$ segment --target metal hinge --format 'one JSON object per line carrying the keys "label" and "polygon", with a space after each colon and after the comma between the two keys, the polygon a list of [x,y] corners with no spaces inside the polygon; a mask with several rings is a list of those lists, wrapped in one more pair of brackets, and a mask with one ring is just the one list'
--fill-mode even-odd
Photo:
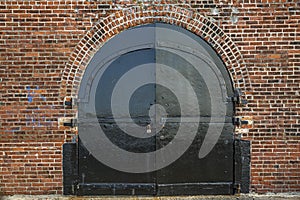
{"label": "metal hinge", "polygon": [[242,93],[241,89],[237,88],[234,90],[234,95],[233,97],[229,97],[229,101],[231,101],[238,105],[246,105],[248,103],[247,100],[241,98],[242,94],[243,96],[243,91]]}
{"label": "metal hinge", "polygon": [[243,120],[239,117],[234,117],[233,120],[233,124],[237,126],[246,125],[250,124],[248,120]]}
{"label": "metal hinge", "polygon": [[77,124],[77,119],[69,119],[69,120],[64,122],[63,125],[64,126],[73,127],[71,128],[76,127],[77,127],[78,123]]}
{"label": "metal hinge", "polygon": [[64,106],[67,108],[71,109],[75,106],[77,105],[77,100],[74,98],[69,97],[65,97],[64,100]]}

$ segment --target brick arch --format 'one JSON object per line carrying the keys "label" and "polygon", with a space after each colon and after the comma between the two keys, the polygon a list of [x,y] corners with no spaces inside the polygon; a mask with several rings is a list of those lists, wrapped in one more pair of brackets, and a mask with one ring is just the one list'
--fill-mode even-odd
{"label": "brick arch", "polygon": [[230,37],[225,34],[223,30],[204,16],[195,11],[173,5],[150,5],[152,6],[139,7],[141,6],[127,8],[116,12],[101,20],[89,30],[81,40],[70,57],[63,73],[61,84],[61,96],[68,96],[76,98],[79,88],[81,79],[89,62],[95,53],[101,48],[104,43],[118,33],[131,27],[149,23],[160,22],[172,24],[183,27],[204,39],[211,45],[220,56],[225,64],[233,81],[235,87],[240,88],[245,91],[250,90],[250,82],[248,73],[241,54],[238,48],[231,39]]}

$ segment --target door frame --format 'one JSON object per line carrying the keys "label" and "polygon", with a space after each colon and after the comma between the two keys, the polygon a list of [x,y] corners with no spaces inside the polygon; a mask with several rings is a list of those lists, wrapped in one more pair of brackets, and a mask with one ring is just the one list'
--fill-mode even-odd
{"label": "door frame", "polygon": [[[222,183],[217,183],[217,184],[209,184],[210,188],[214,188],[214,185],[215,185],[217,186],[215,187],[220,189],[219,191],[222,191],[222,189],[219,188],[223,188],[223,187],[219,187],[222,186]],[[233,193],[234,186],[232,186],[234,185],[230,186],[229,190],[233,192],[230,193]],[[110,186],[108,185],[104,187],[118,187],[119,186],[115,184],[112,186],[112,185]],[[174,191],[178,190],[178,188],[176,188],[176,185],[174,185],[170,188],[174,188]],[[134,184],[130,185],[132,186],[128,185],[130,187],[135,187],[135,185]],[[200,185],[201,187],[201,184],[199,185],[199,183],[197,186],[198,190]],[[91,187],[95,188],[98,186],[95,185]],[[136,48],[136,50],[140,48],[142,46],[138,46],[138,48]],[[225,189],[226,187],[226,191],[228,189],[227,186],[224,186]],[[167,190],[164,191],[166,191],[170,190],[168,189],[171,187],[165,187],[168,188]],[[158,195],[164,195],[163,191],[161,194]],[[205,191],[201,192],[201,193],[205,194]],[[116,56],[120,55],[118,54],[114,55]],[[149,47],[147,44],[146,46],[149,48]],[[112,57],[108,58],[111,59],[112,59]],[[135,47],[132,48],[135,49]],[[193,191],[189,192],[192,193],[192,192]],[[80,188],[80,183],[79,186]],[[154,186],[149,186],[152,187]],[[124,187],[123,185],[122,187]],[[143,187],[142,185],[141,187]]]}

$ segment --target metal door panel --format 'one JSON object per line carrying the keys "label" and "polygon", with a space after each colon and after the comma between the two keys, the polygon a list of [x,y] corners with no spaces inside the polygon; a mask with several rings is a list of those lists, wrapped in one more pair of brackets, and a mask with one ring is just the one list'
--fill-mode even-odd
{"label": "metal door panel", "polygon": [[95,76],[98,72],[100,70],[104,67],[109,64],[118,57],[129,52],[131,52],[142,49],[147,49],[154,48],[154,43],[153,43],[155,35],[153,27],[154,25],[149,24],[144,26],[126,30],[115,36],[110,40],[103,45],[95,54],[90,61],[87,68],[85,69],[84,74],[81,81],[80,88],[78,95],[80,102],[88,101],[91,84]]}
{"label": "metal door panel", "polygon": [[[78,153],[79,161],[78,194],[126,194],[130,195],[139,194],[156,194],[160,195],[185,194],[231,194],[233,190],[233,129],[232,118],[234,114],[234,104],[227,98],[233,96],[233,90],[230,77],[222,61],[205,41],[184,29],[172,25],[156,23],[127,30],[110,40],[96,53],[86,69],[79,91],[79,106],[78,110],[79,132]],[[136,155],[140,158],[141,162],[137,163]]]}
{"label": "metal door panel", "polygon": [[[137,75],[141,78],[151,80],[151,82],[155,82],[154,49],[145,49],[128,53],[122,55],[102,68],[94,77],[91,85],[89,101],[80,103],[79,140],[79,187],[78,194],[154,194],[156,187],[154,187],[156,178],[154,172],[150,173],[126,173],[113,168],[102,162],[97,153],[100,153],[97,141],[101,139],[96,130],[102,130],[111,143],[118,148],[131,152],[140,153],[147,153],[155,150],[155,137],[139,138],[134,136],[134,130],[137,125],[144,130],[142,134],[146,134],[146,127],[150,122],[149,109],[155,102],[155,86],[150,84],[139,88],[133,93],[128,106],[129,112],[122,108],[118,108],[118,102],[113,105],[117,108],[112,107],[112,97],[119,80],[129,71],[138,65],[148,64],[147,70]],[[112,149],[103,155],[118,160],[130,162],[131,157],[125,157]],[[143,166],[147,167],[156,163],[153,159],[145,157]],[[136,58],[140,58],[138,62]],[[131,135],[126,134],[131,133]]]}
{"label": "metal door panel", "polygon": [[[204,42],[191,44],[187,43],[178,44],[178,40],[182,39],[183,30],[178,35],[178,30],[171,32],[171,34],[162,34],[167,26],[162,24],[162,28],[155,32],[160,33],[156,38],[157,42],[156,51],[156,82],[159,83],[163,79],[168,79],[170,84],[177,85],[176,95],[182,95],[186,97],[182,100],[178,100],[173,94],[162,87],[157,87],[156,94],[157,104],[164,105],[168,116],[161,121],[164,121],[163,128],[157,135],[157,147],[163,148],[171,143],[178,133],[180,125],[184,127],[183,137],[179,138],[183,141],[188,140],[198,125],[193,141],[180,158],[168,166],[162,169],[157,172],[158,195],[183,194],[197,194],[201,193],[214,194],[217,187],[222,188],[221,194],[231,194],[233,191],[233,131],[232,118],[234,110],[234,106],[232,102],[227,102],[228,96],[233,95],[230,79],[227,71],[222,69],[225,67],[218,57],[212,57],[210,51],[198,46]],[[181,74],[190,84],[194,92],[188,92],[187,88],[183,88],[180,80],[172,80],[169,71],[165,72],[158,65],[168,66]],[[204,156],[200,158],[200,154],[202,146],[211,148],[204,151]],[[192,95],[196,95],[197,102],[191,101]],[[170,37],[173,34],[178,36]]]}

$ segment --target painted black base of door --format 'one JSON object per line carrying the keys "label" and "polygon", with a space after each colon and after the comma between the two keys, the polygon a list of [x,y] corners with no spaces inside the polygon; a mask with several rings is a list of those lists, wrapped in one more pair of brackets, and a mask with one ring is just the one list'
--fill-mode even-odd
{"label": "painted black base of door", "polygon": [[186,183],[178,184],[148,184],[138,183],[134,184],[122,183],[115,184],[111,183],[103,184],[104,183],[98,184],[79,184],[78,186],[77,195],[81,196],[84,195],[145,195],[161,196],[165,196],[196,195],[212,195],[210,194],[219,195],[234,194],[234,189],[231,183],[194,183],[190,184]]}
{"label": "painted black base of door", "polygon": [[63,145],[63,179],[64,195],[77,195],[81,196],[86,195],[138,195],[161,196],[172,195],[170,196],[181,195],[229,195],[239,193],[249,193],[250,181],[250,141],[236,140],[234,142],[234,182],[199,183],[186,183],[164,184],[140,183],[78,183],[79,178],[78,173],[78,149],[76,143],[67,143]]}
{"label": "painted black base of door", "polygon": [[78,186],[77,195],[81,196],[84,195],[136,195],[156,195],[156,184],[142,183],[95,183],[93,184],[79,184]]}

